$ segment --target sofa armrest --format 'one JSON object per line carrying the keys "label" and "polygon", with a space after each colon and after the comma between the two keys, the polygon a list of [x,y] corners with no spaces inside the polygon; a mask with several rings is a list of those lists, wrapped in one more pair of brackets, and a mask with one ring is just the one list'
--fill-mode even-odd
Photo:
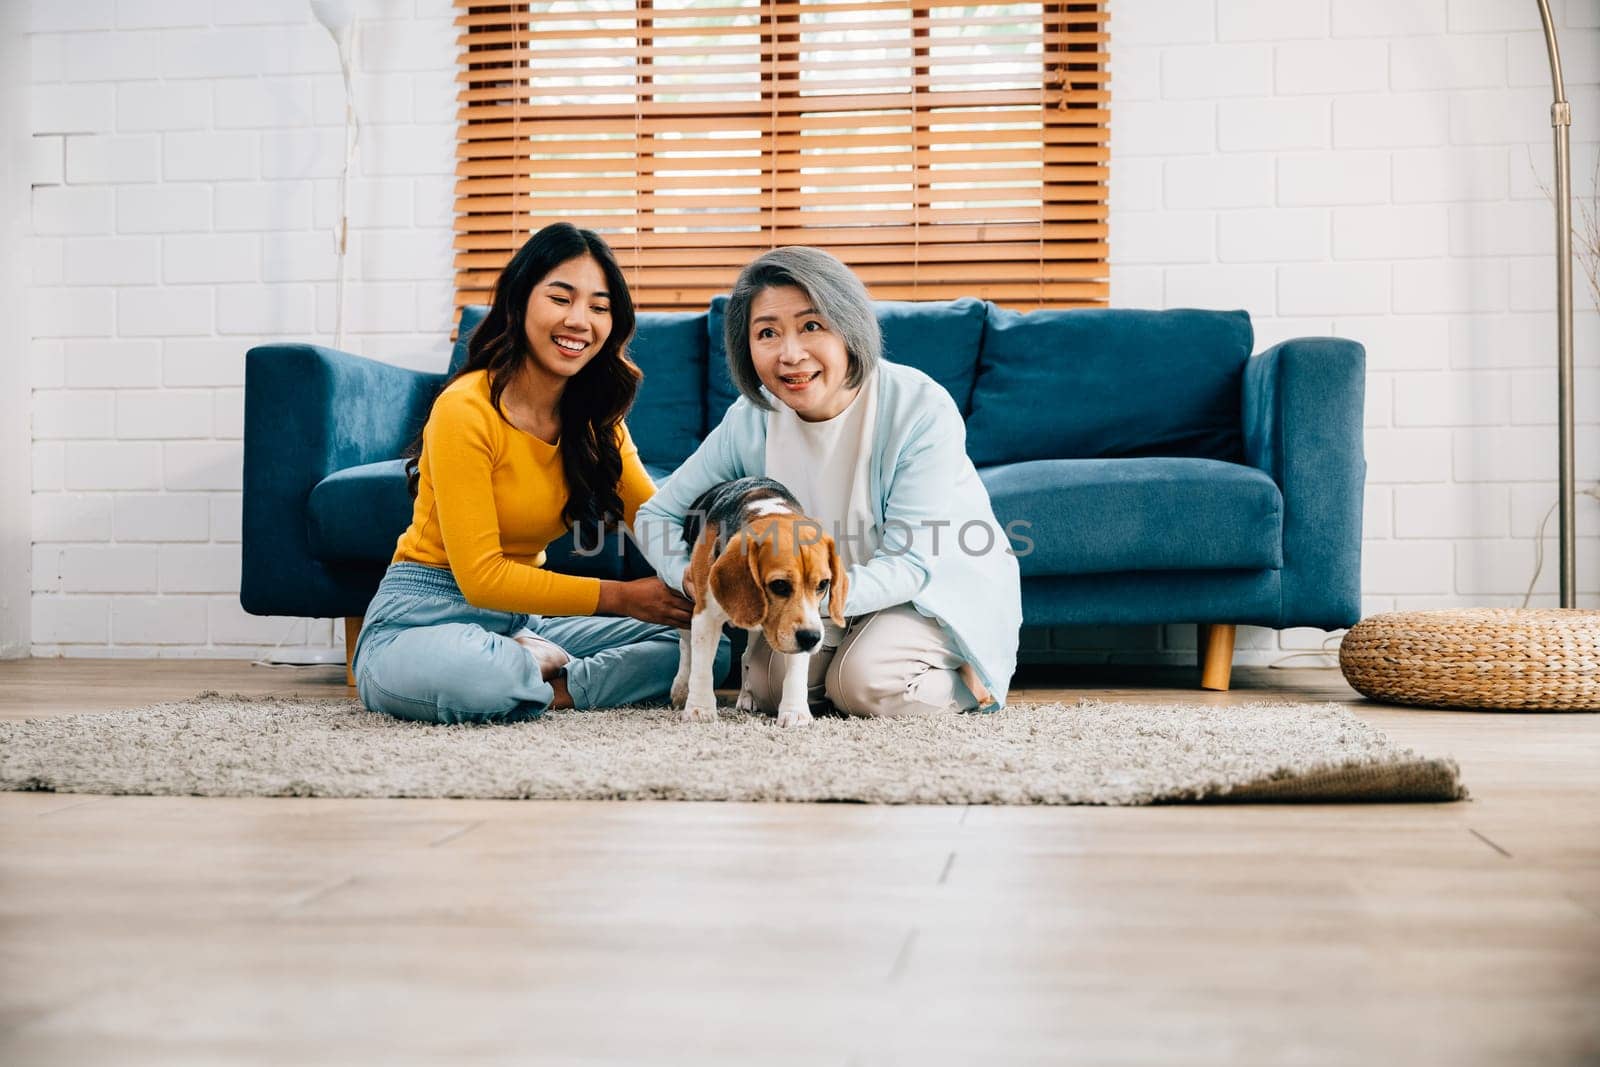
{"label": "sofa armrest", "polygon": [[361,616],[382,568],[323,564],[310,551],[308,502],[312,488],[334,471],[400,456],[420,432],[445,376],[418,372],[314,345],[281,344],[253,347],[246,355],[241,604],[251,614],[309,617]]}
{"label": "sofa armrest", "polygon": [[1243,431],[1246,462],[1271,475],[1284,497],[1284,539],[1280,625],[1331,629],[1353,625],[1360,617],[1362,517],[1365,465],[1363,442],[1365,351],[1357,342],[1332,338],[1303,338],[1283,342],[1248,360],[1243,379]]}

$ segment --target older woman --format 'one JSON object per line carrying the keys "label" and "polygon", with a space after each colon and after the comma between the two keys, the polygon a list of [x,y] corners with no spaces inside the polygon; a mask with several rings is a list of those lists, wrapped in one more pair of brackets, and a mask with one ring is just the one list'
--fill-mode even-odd
{"label": "older woman", "polygon": [[[965,426],[948,392],[917,369],[882,360],[881,335],[870,297],[859,279],[836,258],[816,248],[792,247],[770,251],[744,268],[730,295],[725,325],[728,368],[742,395],[698,449],[638,513],[638,540],[667,585],[682,589],[687,560],[675,531],[700,493],[721,481],[749,475],[771,476],[788,485],[808,513],[835,534],[849,581],[846,629],[831,627],[810,659],[810,702],[866,717],[929,714],[1003,706],[1015,662],[1021,616],[1019,567],[964,446]],[[755,635],[745,658],[745,685],[763,710],[776,709],[788,660]]]}

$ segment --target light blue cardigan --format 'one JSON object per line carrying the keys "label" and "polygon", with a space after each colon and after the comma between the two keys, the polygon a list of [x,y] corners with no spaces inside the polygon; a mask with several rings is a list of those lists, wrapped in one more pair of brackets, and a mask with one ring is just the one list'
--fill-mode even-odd
{"label": "light blue cardigan", "polygon": [[[965,425],[947,390],[918,369],[881,361],[876,376],[879,392],[869,495],[884,546],[872,560],[850,567],[845,615],[854,617],[909,602],[924,615],[938,619],[958,655],[972,664],[995,700],[985,711],[1003,706],[1015,666],[1022,617],[1019,567],[965,448]],[[637,513],[634,534],[642,551],[667,584],[680,591],[689,556],[681,541],[682,522],[690,506],[707,489],[728,479],[765,475],[767,414],[741,396],[697,449]],[[962,545],[957,536],[971,522],[983,523],[988,529],[970,528]]]}

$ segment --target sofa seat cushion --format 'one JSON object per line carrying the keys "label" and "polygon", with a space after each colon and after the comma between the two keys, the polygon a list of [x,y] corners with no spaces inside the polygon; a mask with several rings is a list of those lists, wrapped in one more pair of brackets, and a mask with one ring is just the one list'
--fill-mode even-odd
{"label": "sofa seat cushion", "polygon": [[1242,461],[1242,378],[1254,339],[1249,317],[1242,311],[1094,309],[1042,310],[1025,313],[990,307],[967,426],[969,453],[979,467],[1037,459],[1177,456]]}
{"label": "sofa seat cushion", "polygon": [[[987,315],[987,305],[979,299],[965,297],[947,301],[875,301],[874,307],[882,332],[884,358],[922,370],[947,390],[964,416],[969,410],[977,366],[978,353]],[[708,432],[717,425],[739,395],[726,368],[725,318],[728,296],[713,297],[709,313]]]}
{"label": "sofa seat cushion", "polygon": [[[1011,533],[1023,577],[1166,570],[1282,569],[1282,495],[1270,476],[1255,468],[1216,460],[1185,458],[1133,458],[1129,459],[1039,460],[980,469],[1001,526]],[[1033,541],[1031,549],[1018,531]]]}
{"label": "sofa seat cushion", "polygon": [[[326,561],[361,561],[386,563],[393,557],[397,541],[411,521],[414,502],[407,489],[403,460],[390,460],[345,469],[330,475],[312,489],[308,506],[310,546],[313,557]],[[563,572],[609,577],[617,565],[603,560],[604,567],[584,562],[584,557],[567,560],[573,555],[569,536],[550,546],[548,565]],[[659,487],[671,470],[647,464],[645,468]],[[608,554],[621,557],[620,551]]]}

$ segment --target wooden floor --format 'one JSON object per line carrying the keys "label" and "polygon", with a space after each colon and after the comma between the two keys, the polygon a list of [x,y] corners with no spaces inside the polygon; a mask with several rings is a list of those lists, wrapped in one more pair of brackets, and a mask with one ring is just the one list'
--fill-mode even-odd
{"label": "wooden floor", "polygon": [[[158,798],[0,793],[0,1064],[420,1063],[921,1065],[926,1064],[1600,1064],[1600,718],[1590,715],[1495,715],[1405,711],[1361,703],[1334,671],[1237,670],[1232,693],[1200,693],[1184,671],[1060,668],[1024,676],[1016,697],[1178,701],[1338,700],[1413,748],[1457,757],[1474,800],[1450,805],[1168,807],[1132,809]],[[0,719],[110,710],[211,689],[245,693],[343,692],[341,671],[202,662],[0,662]]]}

